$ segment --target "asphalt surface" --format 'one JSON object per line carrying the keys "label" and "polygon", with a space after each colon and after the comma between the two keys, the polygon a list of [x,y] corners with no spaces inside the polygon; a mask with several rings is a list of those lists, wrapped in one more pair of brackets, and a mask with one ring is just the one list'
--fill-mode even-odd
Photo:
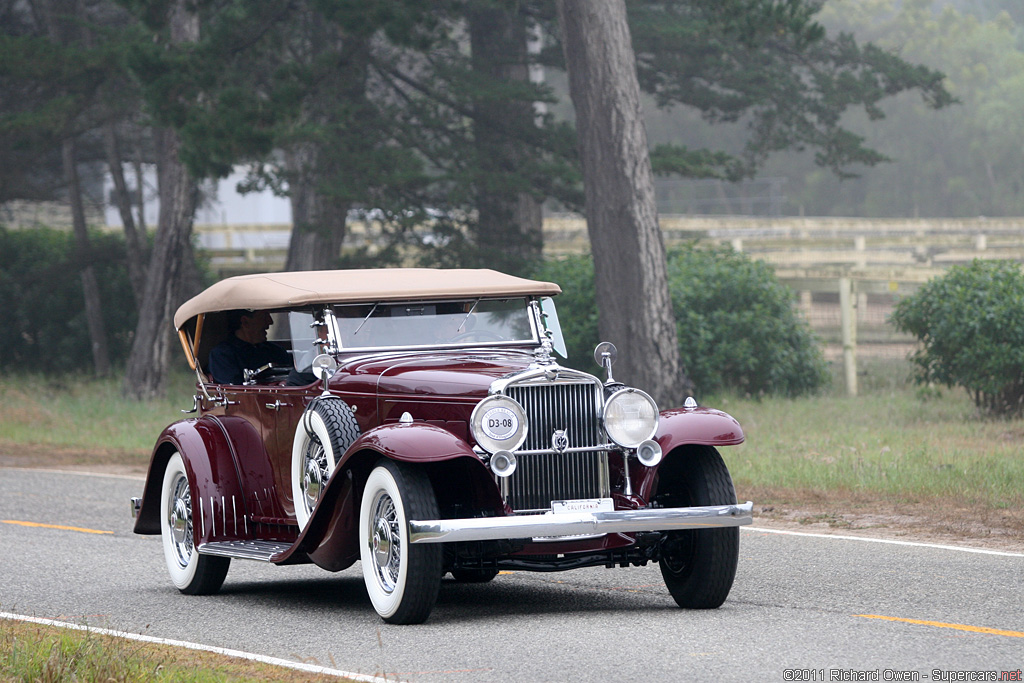
{"label": "asphalt surface", "polygon": [[609,570],[598,568],[559,573],[506,572],[487,585],[462,585],[446,579],[430,621],[422,626],[389,626],[377,619],[365,592],[358,564],[335,575],[311,566],[284,567],[234,560],[221,594],[201,597],[179,595],[167,578],[159,538],[132,535],[128,497],[141,494],[141,479],[0,468],[0,610],[215,646],[409,681],[603,681],[633,678],[649,681],[992,680],[1017,680],[1024,661],[1024,555],[958,552],[953,550],[742,530],[740,568],[728,602],[716,611],[684,611],[676,607],[663,585],[657,566]]}

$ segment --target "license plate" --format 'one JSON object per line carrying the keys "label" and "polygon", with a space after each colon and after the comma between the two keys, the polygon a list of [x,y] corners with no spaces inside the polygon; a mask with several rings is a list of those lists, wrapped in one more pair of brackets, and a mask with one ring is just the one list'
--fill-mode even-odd
{"label": "license plate", "polygon": [[612,498],[602,498],[600,499],[584,499],[552,501],[551,506],[553,514],[561,514],[585,512],[610,511],[615,510]]}

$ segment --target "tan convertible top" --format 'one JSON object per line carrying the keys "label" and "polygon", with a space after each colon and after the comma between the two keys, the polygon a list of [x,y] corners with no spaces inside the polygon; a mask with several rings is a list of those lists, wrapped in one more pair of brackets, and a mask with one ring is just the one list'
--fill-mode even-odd
{"label": "tan convertible top", "polygon": [[525,279],[486,269],[454,269],[396,268],[383,269],[282,272],[236,276],[218,282],[183,304],[177,311],[174,318],[175,327],[179,329],[190,319],[200,314],[235,309],[280,309],[320,303],[350,303],[503,296],[551,296],[560,293],[559,285],[552,283]]}

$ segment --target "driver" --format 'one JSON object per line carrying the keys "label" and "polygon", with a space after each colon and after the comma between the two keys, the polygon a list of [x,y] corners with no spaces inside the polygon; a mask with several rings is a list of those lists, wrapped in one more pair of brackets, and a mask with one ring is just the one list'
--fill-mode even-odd
{"label": "driver", "polygon": [[291,358],[286,350],[277,345],[267,341],[267,331],[273,322],[269,312],[248,310],[228,310],[227,319],[229,333],[227,338],[212,349],[209,358],[209,367],[214,382],[222,384],[243,384],[243,369],[255,370],[269,363],[279,366],[292,366]]}

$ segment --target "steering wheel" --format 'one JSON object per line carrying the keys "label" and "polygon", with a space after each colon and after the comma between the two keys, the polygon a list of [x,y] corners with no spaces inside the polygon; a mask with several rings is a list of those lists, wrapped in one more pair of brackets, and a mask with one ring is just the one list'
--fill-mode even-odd
{"label": "steering wheel", "polygon": [[288,375],[290,368],[282,366],[276,366],[271,363],[268,363],[260,367],[252,370],[245,370],[246,380],[248,382],[258,384],[282,379]]}

